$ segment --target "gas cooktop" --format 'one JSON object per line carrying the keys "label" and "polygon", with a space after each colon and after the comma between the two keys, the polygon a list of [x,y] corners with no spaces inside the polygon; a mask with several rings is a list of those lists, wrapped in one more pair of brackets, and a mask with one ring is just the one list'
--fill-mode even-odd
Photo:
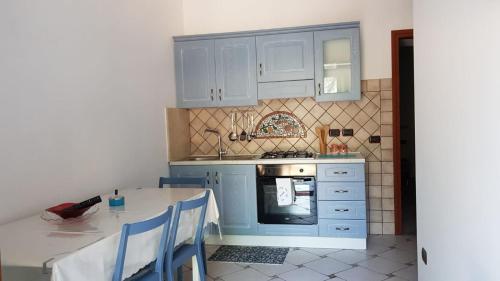
{"label": "gas cooktop", "polygon": [[261,159],[282,159],[286,158],[291,159],[314,159],[314,157],[313,153],[305,151],[273,151],[271,152],[266,152],[262,154]]}

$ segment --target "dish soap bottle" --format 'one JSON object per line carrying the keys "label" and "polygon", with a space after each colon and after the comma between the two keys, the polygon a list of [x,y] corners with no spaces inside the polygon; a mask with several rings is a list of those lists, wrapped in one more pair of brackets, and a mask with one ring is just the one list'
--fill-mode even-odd
{"label": "dish soap bottle", "polygon": [[125,202],[124,198],[125,197],[118,194],[118,189],[115,189],[114,194],[112,197],[111,195],[108,201],[110,207],[123,206]]}

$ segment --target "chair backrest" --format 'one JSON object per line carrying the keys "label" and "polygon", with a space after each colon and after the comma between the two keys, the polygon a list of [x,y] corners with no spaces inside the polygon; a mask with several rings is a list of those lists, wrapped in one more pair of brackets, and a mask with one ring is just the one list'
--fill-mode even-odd
{"label": "chair backrest", "polygon": [[160,177],[159,182],[159,188],[163,188],[165,184],[176,185],[198,185],[202,188],[205,188],[206,184],[205,182],[205,178],[191,177]]}
{"label": "chair backrest", "polygon": [[203,239],[203,235],[205,216],[207,208],[209,196],[210,196],[210,190],[207,189],[204,196],[200,198],[188,201],[181,201],[176,204],[174,217],[172,223],[170,238],[168,242],[167,255],[168,255],[167,259],[172,260],[176,241],[177,230],[179,226],[180,217],[182,212],[196,209],[201,208],[199,215],[198,223],[195,236],[194,242],[195,246],[197,244],[201,245]]}
{"label": "chair backrest", "polygon": [[124,224],[122,228],[121,237],[112,281],[121,281],[123,272],[127,246],[129,236],[131,236],[150,231],[163,225],[163,230],[154,270],[159,274],[160,280],[163,280],[164,270],[164,260],[167,248],[171,222],[172,219],[173,207],[169,206],[166,212],[154,218],[144,221],[131,224]]}

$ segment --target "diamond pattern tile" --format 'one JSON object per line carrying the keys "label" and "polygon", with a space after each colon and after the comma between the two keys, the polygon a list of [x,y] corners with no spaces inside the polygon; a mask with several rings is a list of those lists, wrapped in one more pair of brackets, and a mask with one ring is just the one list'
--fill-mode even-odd
{"label": "diamond pattern tile", "polygon": [[380,281],[386,279],[387,279],[388,276],[366,269],[362,267],[355,267],[355,268],[345,271],[341,272],[337,274],[336,275],[345,280],[350,281]]}
{"label": "diamond pattern tile", "polygon": [[327,257],[304,264],[304,266],[308,268],[316,271],[322,274],[329,275],[342,271],[346,270],[351,268],[353,266],[338,261],[332,258]]}
{"label": "diamond pattern tile", "polygon": [[348,264],[355,264],[362,261],[372,258],[373,257],[363,252],[359,252],[354,250],[343,250],[341,251],[329,254],[327,255],[341,262]]}
{"label": "diamond pattern tile", "polygon": [[329,277],[307,268],[303,267],[280,275],[279,276],[279,277],[287,281],[302,281],[306,280],[311,281],[321,281],[329,279]]}
{"label": "diamond pattern tile", "polygon": [[376,258],[365,261],[359,263],[359,265],[376,272],[383,274],[387,274],[392,273],[403,268],[408,267],[404,263],[396,262],[380,257],[376,257]]}
{"label": "diamond pattern tile", "polygon": [[271,279],[270,277],[263,274],[259,272],[252,268],[248,268],[241,271],[236,272],[226,275],[222,276],[221,279],[225,281],[266,281]]}
{"label": "diamond pattern tile", "polygon": [[[307,150],[311,152],[319,152],[319,142],[315,132],[315,127],[327,125],[331,128],[348,128],[354,130],[354,136],[348,137],[329,138],[327,143],[346,143],[351,151],[361,152],[369,162],[380,162],[382,158],[382,152],[380,144],[368,142],[370,135],[381,135],[382,131],[386,136],[386,127],[390,126],[392,121],[385,116],[382,121],[381,116],[382,107],[381,103],[383,91],[372,85],[386,85],[390,79],[362,81],[366,88],[363,92],[359,101],[327,102],[318,103],[311,97],[306,98],[261,100],[257,106],[251,107],[199,108],[189,110],[191,145],[191,154],[217,154],[217,142],[215,136],[211,135],[203,136],[203,131],[208,127],[218,128],[223,136],[223,145],[228,148],[230,154],[260,154],[267,151],[280,150]],[[239,141],[231,142],[228,137],[231,130],[231,113],[242,110],[251,110],[255,118],[255,125],[266,115],[275,111],[288,111],[296,115],[306,125],[307,137],[299,139],[260,139],[249,142],[245,141]],[[242,114],[238,114],[237,127],[237,132],[240,133],[242,129]],[[384,109],[390,108],[392,99],[384,99],[383,105]],[[394,218],[389,221],[382,221],[386,228],[392,228],[386,224],[394,224]],[[392,149],[385,149],[387,154],[392,153]],[[384,161],[393,161],[387,155]],[[366,91],[369,87],[370,91]]]}

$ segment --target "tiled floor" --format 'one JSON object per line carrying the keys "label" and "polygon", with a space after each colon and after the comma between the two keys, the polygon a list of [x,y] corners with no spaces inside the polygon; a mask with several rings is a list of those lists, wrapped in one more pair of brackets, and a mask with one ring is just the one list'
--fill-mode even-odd
{"label": "tiled floor", "polygon": [[[368,237],[368,250],[315,249],[309,248],[295,248],[290,250],[283,265],[242,264],[215,262],[208,262],[208,281],[321,281],[327,280],[332,281],[417,281],[416,250],[416,238],[412,236],[377,235]],[[207,246],[207,256],[211,255],[218,247],[215,246]],[[190,267],[186,266],[185,280],[190,280]]]}

